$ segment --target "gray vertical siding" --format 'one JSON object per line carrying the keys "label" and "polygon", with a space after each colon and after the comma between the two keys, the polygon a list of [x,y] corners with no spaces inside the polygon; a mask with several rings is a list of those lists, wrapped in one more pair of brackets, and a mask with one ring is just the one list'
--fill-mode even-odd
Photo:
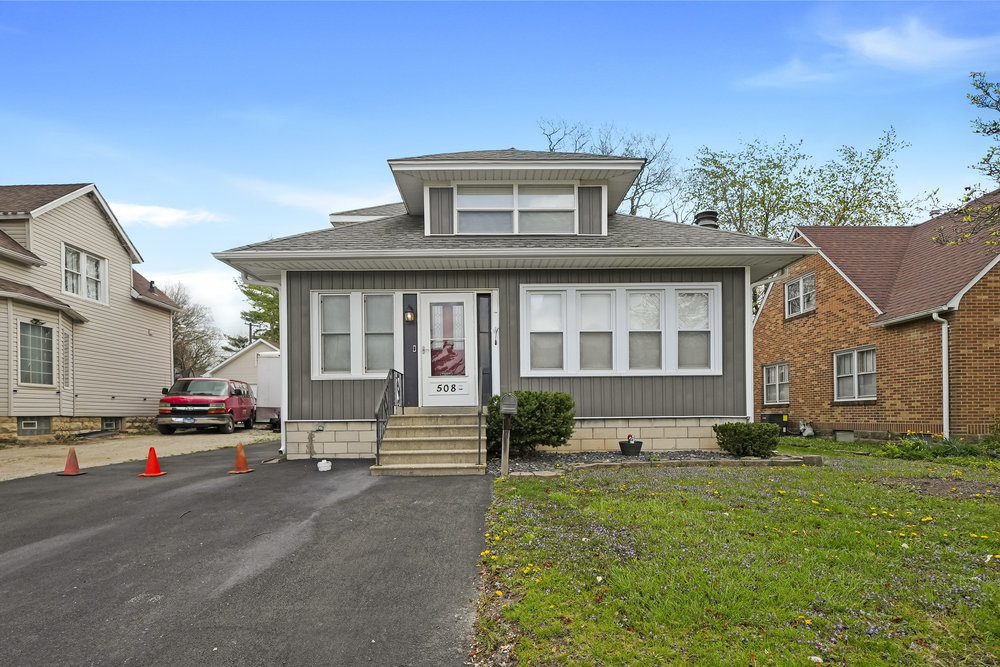
{"label": "gray vertical siding", "polygon": [[[289,337],[289,419],[371,419],[383,380],[311,380],[309,333],[309,290],[351,290],[374,289],[409,290],[498,290],[501,391],[524,390],[566,391],[575,397],[579,417],[678,416],[740,416],[746,413],[745,334],[746,313],[743,268],[730,269],[497,271],[388,272],[371,274],[327,272],[288,273]],[[519,330],[519,293],[521,284],[603,283],[721,282],[722,286],[722,336],[723,374],[719,376],[697,376],[529,378],[520,377]]]}
{"label": "gray vertical siding", "polygon": [[579,233],[598,235],[602,233],[602,187],[580,186],[578,190],[579,196]]}
{"label": "gray vertical siding", "polygon": [[454,234],[453,215],[453,189],[442,187],[429,188],[430,212],[430,234]]}

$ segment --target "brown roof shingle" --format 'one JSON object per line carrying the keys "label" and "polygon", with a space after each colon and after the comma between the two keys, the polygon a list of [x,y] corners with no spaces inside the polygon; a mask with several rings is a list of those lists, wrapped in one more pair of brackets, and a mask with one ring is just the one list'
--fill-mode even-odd
{"label": "brown roof shingle", "polygon": [[140,296],[145,300],[151,301],[170,309],[179,309],[178,305],[164,293],[162,289],[155,287],[153,281],[150,281],[133,269],[133,287]]}
{"label": "brown roof shingle", "polygon": [[42,260],[36,255],[27,249],[3,231],[0,231],[0,249],[5,250],[16,255],[23,257],[27,263],[36,264],[41,264]]}
{"label": "brown roof shingle", "polygon": [[80,184],[26,185],[18,185],[0,186],[0,214],[27,214],[55,200],[91,184],[84,183]]}

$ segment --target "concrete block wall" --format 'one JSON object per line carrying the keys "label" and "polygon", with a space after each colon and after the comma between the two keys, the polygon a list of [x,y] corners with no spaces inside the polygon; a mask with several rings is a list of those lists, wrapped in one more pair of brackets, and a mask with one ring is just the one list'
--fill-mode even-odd
{"label": "concrete block wall", "polygon": [[[0,442],[14,442],[20,444],[39,444],[67,438],[77,434],[102,430],[103,417],[73,417],[51,416],[51,433],[33,436],[18,436],[17,427],[18,417],[6,417],[0,417]],[[121,418],[121,432],[155,431],[155,417],[143,416]]]}
{"label": "concrete block wall", "polygon": [[644,442],[642,451],[696,450],[719,450],[712,425],[729,421],[746,421],[703,417],[699,418],[638,418],[616,419],[578,419],[572,438],[567,446],[558,448],[539,448],[539,451],[556,451],[565,453],[587,451],[620,451],[619,441],[626,440],[629,434]]}
{"label": "concrete block wall", "polygon": [[336,422],[285,422],[285,436],[286,456],[290,459],[329,458],[374,458],[376,445],[375,421],[338,421]]}

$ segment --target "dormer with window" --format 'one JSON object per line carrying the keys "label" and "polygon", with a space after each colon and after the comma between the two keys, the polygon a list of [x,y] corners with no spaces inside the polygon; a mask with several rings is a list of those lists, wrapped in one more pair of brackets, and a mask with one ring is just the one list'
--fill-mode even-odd
{"label": "dormer with window", "polygon": [[480,151],[425,156],[388,161],[408,213],[424,217],[424,235],[606,235],[608,216],[615,211],[644,164],[645,160],[573,153],[553,153],[510,149],[502,151]]}

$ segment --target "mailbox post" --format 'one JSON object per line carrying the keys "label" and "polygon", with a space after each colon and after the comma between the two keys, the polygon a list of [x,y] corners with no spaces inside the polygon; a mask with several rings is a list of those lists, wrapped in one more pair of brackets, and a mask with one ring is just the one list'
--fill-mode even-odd
{"label": "mailbox post", "polygon": [[501,397],[500,408],[500,412],[503,416],[502,452],[501,459],[501,475],[506,478],[509,474],[509,459],[510,431],[511,417],[517,414],[518,408],[517,399],[515,395],[511,393],[506,393]]}

